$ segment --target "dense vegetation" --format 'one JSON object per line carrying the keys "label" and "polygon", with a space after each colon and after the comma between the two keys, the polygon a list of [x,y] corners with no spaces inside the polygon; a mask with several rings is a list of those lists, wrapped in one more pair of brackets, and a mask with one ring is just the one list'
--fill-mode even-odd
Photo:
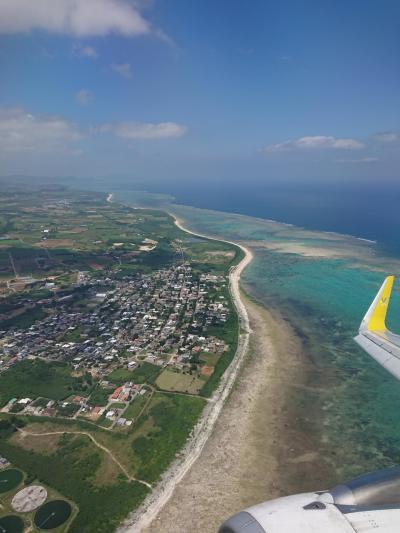
{"label": "dense vegetation", "polygon": [[136,475],[151,482],[155,481],[168,466],[178,452],[185,443],[204,406],[204,399],[177,395],[167,395],[159,393],[155,395],[157,400],[147,413],[143,414],[138,421],[139,426],[150,418],[154,423],[154,428],[145,436],[141,436],[133,441],[132,447],[141,464]]}
{"label": "dense vegetation", "polygon": [[104,389],[98,386],[92,393],[90,396],[88,403],[93,406],[106,406],[108,403],[108,398],[110,394],[111,391],[109,390]]}
{"label": "dense vegetation", "polygon": [[72,377],[69,365],[65,363],[55,362],[47,362],[37,359],[35,360],[24,360],[19,362],[6,371],[0,374],[0,406],[5,405],[8,401],[14,397],[18,398],[27,397],[34,398],[41,396],[56,400],[62,400],[72,394],[87,394],[92,385],[92,377],[88,374],[81,377]]}
{"label": "dense vegetation", "polygon": [[8,319],[0,320],[0,328],[5,329],[11,328],[23,329],[31,326],[35,322],[44,318],[45,318],[46,314],[40,307],[34,307],[25,311]]}
{"label": "dense vegetation", "polygon": [[237,314],[232,302],[227,287],[224,292],[224,295],[227,299],[230,310],[229,316],[225,324],[211,327],[208,331],[208,334],[216,337],[224,341],[229,345],[229,349],[220,356],[214,368],[214,372],[202,388],[200,392],[201,396],[209,397],[218,385],[221,377],[235,355],[238,343],[239,327],[239,323]]}

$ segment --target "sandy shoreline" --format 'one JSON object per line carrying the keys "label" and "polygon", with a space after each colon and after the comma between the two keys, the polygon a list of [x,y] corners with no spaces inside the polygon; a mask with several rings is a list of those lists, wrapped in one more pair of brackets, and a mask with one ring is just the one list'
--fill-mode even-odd
{"label": "sandy shoreline", "polygon": [[[176,487],[172,496],[149,526],[141,531],[148,533],[215,533],[220,525],[227,517],[244,508],[265,500],[287,494],[291,489],[281,469],[297,469],[297,461],[305,463],[315,458],[305,452],[295,434],[288,435],[291,430],[287,427],[287,405],[288,383],[301,380],[303,364],[299,341],[290,330],[290,326],[280,317],[274,315],[242,293],[253,332],[245,362],[218,419],[213,432],[203,449],[198,459]],[[298,457],[294,452],[294,448],[300,453]]]}
{"label": "sandy shoreline", "polygon": [[[144,531],[150,526],[173,495],[176,488],[181,481],[190,470],[200,455],[213,431],[225,402],[231,391],[248,350],[250,332],[249,319],[247,310],[241,298],[240,283],[240,276],[243,271],[253,259],[253,255],[251,251],[242,245],[193,232],[183,227],[182,222],[175,217],[175,223],[180,229],[192,235],[235,245],[244,252],[244,257],[236,266],[232,267],[229,273],[229,284],[231,295],[239,316],[240,330],[238,345],[234,358],[222,377],[219,386],[213,394],[211,400],[205,408],[198,422],[193,430],[192,435],[179,457],[163,475],[155,488],[149,495],[140,508],[129,516],[117,531],[121,533],[133,533]],[[152,525],[150,531],[154,531]]]}

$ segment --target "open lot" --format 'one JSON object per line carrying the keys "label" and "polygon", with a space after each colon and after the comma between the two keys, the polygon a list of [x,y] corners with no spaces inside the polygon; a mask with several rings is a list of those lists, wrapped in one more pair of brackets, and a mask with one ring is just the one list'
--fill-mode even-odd
{"label": "open lot", "polygon": [[169,391],[180,392],[192,394],[197,394],[200,390],[204,384],[204,382],[195,376],[189,374],[185,374],[176,372],[169,370],[164,370],[156,380],[156,385],[161,389]]}

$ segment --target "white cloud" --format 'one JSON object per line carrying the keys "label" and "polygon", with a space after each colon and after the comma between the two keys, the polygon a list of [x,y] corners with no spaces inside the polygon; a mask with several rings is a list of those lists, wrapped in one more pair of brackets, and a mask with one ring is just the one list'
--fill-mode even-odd
{"label": "white cloud", "polygon": [[306,136],[298,139],[285,141],[285,142],[270,145],[261,150],[264,152],[271,153],[295,150],[312,150],[331,149],[354,150],[361,149],[366,146],[358,140],[349,138],[337,138],[333,136]]}
{"label": "white cloud", "polygon": [[83,136],[77,127],[69,122],[58,116],[54,116],[34,115],[20,108],[0,108],[0,152],[29,152],[33,151],[44,152],[62,148],[69,144],[79,141]]}
{"label": "white cloud", "polygon": [[149,34],[152,30],[149,23],[144,19],[135,5],[126,0],[0,0],[0,33],[12,33],[27,32],[37,29],[57,33],[73,35],[82,37],[91,36],[104,36],[111,33],[115,33],[130,37],[137,35]]}
{"label": "white cloud", "polygon": [[123,122],[119,123],[113,124],[105,124],[96,130],[103,133],[110,133],[122,138],[136,140],[144,140],[181,137],[186,133],[187,129],[185,126],[173,122],[155,123]]}
{"label": "white cloud", "polygon": [[76,93],[75,97],[77,102],[81,105],[86,105],[90,103],[93,100],[94,96],[93,92],[87,89],[82,89]]}
{"label": "white cloud", "polygon": [[113,71],[114,71],[123,77],[127,78],[128,79],[132,78],[132,75],[131,66],[128,62],[123,64],[112,64],[111,67]]}
{"label": "white cloud", "polygon": [[183,136],[187,130],[185,126],[174,122],[154,123],[125,122],[104,124],[85,133],[74,124],[59,116],[33,114],[21,108],[0,108],[0,154],[39,153],[63,152],[77,155],[82,153],[80,147],[77,142],[91,134],[100,133],[109,133],[123,139],[138,140],[145,140],[175,138]]}
{"label": "white cloud", "polygon": [[383,132],[375,134],[373,137],[374,140],[380,143],[390,144],[391,143],[395,143],[400,141],[400,134],[397,132],[387,131],[389,132]]}
{"label": "white cloud", "polygon": [[96,59],[99,57],[97,52],[95,48],[91,46],[84,46],[77,44],[75,44],[72,49],[75,56],[84,57],[92,59]]}

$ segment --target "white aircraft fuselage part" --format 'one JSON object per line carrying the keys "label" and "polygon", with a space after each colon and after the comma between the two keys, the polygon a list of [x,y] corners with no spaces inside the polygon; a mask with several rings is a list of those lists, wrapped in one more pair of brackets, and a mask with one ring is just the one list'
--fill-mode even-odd
{"label": "white aircraft fuselage part", "polygon": [[219,533],[400,533],[400,468],[391,468],[358,477],[329,491],[299,494],[265,502],[247,509],[235,515],[226,521],[219,529]]}

